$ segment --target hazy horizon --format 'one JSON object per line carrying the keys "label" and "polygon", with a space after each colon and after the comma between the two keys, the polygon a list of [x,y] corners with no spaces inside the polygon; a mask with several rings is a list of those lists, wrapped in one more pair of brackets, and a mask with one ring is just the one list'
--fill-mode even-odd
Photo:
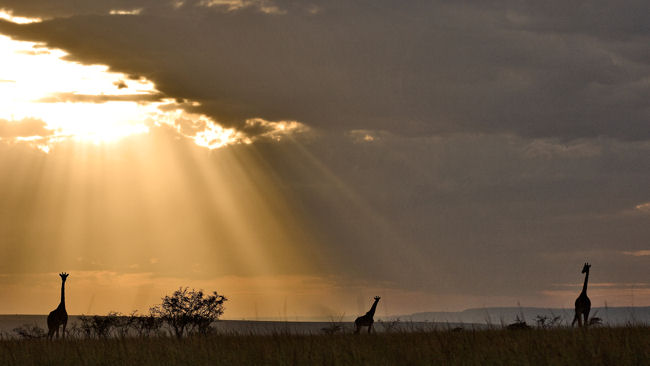
{"label": "hazy horizon", "polygon": [[[531,325],[535,325],[539,317],[545,317],[549,320],[559,317],[555,321],[556,325],[570,325],[574,315],[574,308],[556,308],[520,307],[496,307],[470,308],[459,311],[445,311],[441,312],[431,311],[408,314],[375,314],[375,320],[379,323],[399,323],[406,325],[416,323],[422,325],[430,324],[447,325],[475,324],[482,325],[507,325],[520,319]],[[650,320],[650,306],[638,307],[605,307],[592,307],[591,316],[600,319],[603,325],[616,326],[623,326],[633,324],[648,324]],[[261,318],[247,317],[235,318],[224,316],[218,320],[233,322],[245,322],[253,327],[256,322],[273,324],[294,323],[321,323],[328,324],[344,322],[352,324],[359,314],[339,314],[330,316],[308,316],[304,317],[292,316],[259,317]],[[14,327],[33,323],[39,326],[39,322],[30,322],[30,320],[40,320],[43,325],[46,320],[47,314],[0,314],[0,333],[3,329],[11,331]],[[104,316],[108,314],[69,314],[72,320],[77,321],[80,316]],[[121,316],[128,316],[132,314],[116,313]]]}

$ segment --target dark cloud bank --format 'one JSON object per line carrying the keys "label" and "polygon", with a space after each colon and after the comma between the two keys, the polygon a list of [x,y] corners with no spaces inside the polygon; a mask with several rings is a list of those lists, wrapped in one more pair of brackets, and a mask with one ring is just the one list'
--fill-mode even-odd
{"label": "dark cloud bank", "polygon": [[[225,11],[226,7],[205,7],[189,0],[181,7],[143,2],[89,2],[84,6],[63,2],[48,2],[47,6],[4,3],[18,14],[46,16],[83,14],[24,26],[0,25],[0,30],[17,38],[39,40],[70,51],[75,60],[108,64],[115,70],[150,77],[164,94],[201,101],[200,110],[227,124],[241,125],[246,118],[295,119],[323,129],[369,128],[387,130],[406,135],[452,132],[509,132],[532,137],[580,138],[604,135],[624,139],[647,139],[650,135],[649,113],[650,35],[647,3],[609,5],[604,1],[568,7],[562,3],[525,3],[493,2],[488,6],[480,2],[410,2],[406,5],[389,2],[337,2],[299,6],[292,2],[276,2],[280,14],[265,14],[255,4],[236,11]],[[144,8],[139,16],[109,16],[110,9]]]}
{"label": "dark cloud bank", "polygon": [[[164,95],[202,102],[196,109],[227,125],[242,127],[246,118],[260,117],[269,120],[296,119],[318,131],[318,136],[279,143],[263,142],[233,149],[254,150],[275,174],[276,181],[312,221],[322,246],[312,250],[323,261],[323,270],[360,279],[395,281],[396,286],[447,293],[515,296],[551,288],[554,283],[579,282],[579,264],[587,259],[598,263],[601,282],[647,282],[648,257],[632,257],[621,252],[647,249],[650,229],[648,213],[634,207],[650,200],[650,3],[645,1],[564,3],[560,2],[408,2],[247,2],[237,11],[226,11],[226,7],[207,8],[189,0],[179,7],[146,1],[84,2],[0,2],[0,7],[13,9],[15,14],[52,18],[41,23],[19,26],[0,21],[0,32],[19,39],[39,41],[70,51],[70,58],[83,62],[107,64],[114,70],[152,79]],[[106,16],[112,8],[143,9],[138,16]],[[345,193],[331,176],[337,177],[349,191]]]}

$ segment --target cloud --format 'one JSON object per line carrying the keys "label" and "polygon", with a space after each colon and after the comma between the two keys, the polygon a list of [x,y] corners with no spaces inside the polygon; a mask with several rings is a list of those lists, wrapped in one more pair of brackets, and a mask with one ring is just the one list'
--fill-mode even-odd
{"label": "cloud", "polygon": [[[101,94],[97,95],[91,94],[81,94],[66,92],[68,93],[56,93],[46,97],[38,99],[36,102],[45,103],[60,103],[64,102],[81,103],[103,103],[115,101],[125,102],[155,102],[160,101],[165,97],[160,94],[147,94],[113,95]],[[119,89],[127,87],[121,84],[117,86]]]}
{"label": "cloud", "polygon": [[129,88],[128,87],[124,80],[120,80],[115,82],[114,81],[114,85],[119,89]]}
{"label": "cloud", "polygon": [[46,19],[56,17],[61,17],[85,14],[109,14],[110,10],[121,9],[135,9],[143,7],[156,7],[165,2],[156,0],[139,0],[135,1],[123,0],[103,0],[99,1],[95,0],[85,1],[80,3],[73,0],[56,0],[52,1],[42,0],[23,1],[17,0],[2,0],[0,3],[0,8],[11,9],[15,15],[30,17],[38,17]]}
{"label": "cloud", "polygon": [[253,140],[258,139],[269,139],[279,141],[284,137],[291,136],[295,137],[301,134],[304,134],[310,131],[309,127],[297,121],[268,121],[261,118],[247,119],[242,131],[248,135],[253,136]]}
{"label": "cloud", "polygon": [[40,137],[41,138],[53,135],[53,131],[46,128],[46,123],[38,119],[26,118],[19,121],[11,121],[0,119],[0,140],[8,139],[13,140],[20,138]]}
{"label": "cloud", "polygon": [[39,18],[31,18],[16,16],[13,15],[12,11],[7,11],[6,9],[0,8],[0,20],[4,20],[9,21],[15,23],[22,24],[41,21],[41,19]]}
{"label": "cloud", "polygon": [[646,203],[642,203],[635,206],[635,209],[641,212],[645,212],[650,213],[650,202],[644,202]]}
{"label": "cloud", "polygon": [[[120,72],[149,77],[166,96],[199,101],[201,106],[188,107],[189,111],[205,113],[227,127],[245,128],[246,120],[259,117],[268,120],[297,120],[313,128],[330,131],[383,130],[408,136],[439,133],[510,133],[530,137],[553,137],[563,140],[605,136],[626,140],[650,139],[648,83],[644,82],[650,75],[648,29],[639,24],[650,24],[645,3],[630,1],[616,8],[591,6],[584,10],[563,3],[551,5],[567,12],[553,13],[547,5],[521,5],[507,1],[491,3],[414,2],[396,7],[387,2],[309,3],[320,10],[312,13],[294,1],[223,2],[223,6],[205,8],[205,3],[188,1],[177,7],[142,1],[128,6],[144,9],[138,16],[80,15],[21,26],[0,22],[0,31],[18,38],[42,41],[70,52],[73,59],[88,63],[103,63]],[[120,9],[116,1],[105,4],[93,1],[77,10],[67,7],[75,14],[104,14],[102,9]],[[47,13],[48,6],[42,9],[15,3],[5,4],[18,13]],[[591,17],[602,9],[608,10],[608,17]],[[266,6],[279,9],[271,14],[259,10]]]}
{"label": "cloud", "polygon": [[130,10],[124,9],[114,9],[110,10],[109,14],[114,15],[137,15],[141,13],[142,12],[142,8],[138,8],[134,9],[128,9]]}
{"label": "cloud", "polygon": [[637,251],[627,251],[623,252],[623,254],[627,255],[636,256],[634,257],[650,256],[650,250],[639,250]]}
{"label": "cloud", "polygon": [[596,156],[602,154],[602,144],[599,144],[597,140],[592,140],[574,141],[567,143],[545,139],[538,139],[532,141],[529,145],[524,154],[529,157],[534,158],[550,158],[560,156],[565,156],[569,158],[578,158],[582,157],[587,158]]}
{"label": "cloud", "polygon": [[281,9],[270,0],[200,0],[197,5],[203,7],[223,9],[229,12],[250,8],[255,9],[267,14],[284,14],[287,12]]}

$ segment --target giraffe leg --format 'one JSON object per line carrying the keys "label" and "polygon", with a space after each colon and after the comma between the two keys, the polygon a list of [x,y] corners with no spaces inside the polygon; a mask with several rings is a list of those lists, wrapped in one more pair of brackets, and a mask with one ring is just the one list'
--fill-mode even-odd
{"label": "giraffe leg", "polygon": [[57,340],[59,337],[59,326],[58,324],[55,328],[55,333]]}
{"label": "giraffe leg", "polygon": [[67,321],[65,321],[62,325],[62,338],[65,339],[65,331],[67,323]]}
{"label": "giraffe leg", "polygon": [[571,326],[573,327],[575,325],[576,321],[580,320],[579,319],[579,315],[580,316],[578,312],[576,312],[573,320]]}
{"label": "giraffe leg", "polygon": [[360,332],[360,327],[361,329],[360,325],[356,324],[355,325],[355,330],[354,334],[359,334]]}
{"label": "giraffe leg", "polygon": [[373,328],[373,324],[371,323],[368,327],[368,334],[370,334]]}
{"label": "giraffe leg", "polygon": [[588,326],[589,324],[588,316],[589,316],[590,309],[586,310],[583,314],[584,314],[584,322],[585,326]]}

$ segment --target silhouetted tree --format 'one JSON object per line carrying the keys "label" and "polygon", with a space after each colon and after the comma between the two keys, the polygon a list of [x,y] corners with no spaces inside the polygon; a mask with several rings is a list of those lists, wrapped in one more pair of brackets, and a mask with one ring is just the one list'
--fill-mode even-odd
{"label": "silhouetted tree", "polygon": [[187,333],[195,331],[203,335],[211,330],[210,325],[220,317],[224,311],[224,302],[228,300],[223,295],[219,295],[216,291],[209,295],[204,294],[203,290],[190,290],[186,287],[175,291],[172,296],[165,296],[162,300],[161,304],[150,309],[151,314],[160,318],[164,322],[170,326],[176,337],[180,338]]}

